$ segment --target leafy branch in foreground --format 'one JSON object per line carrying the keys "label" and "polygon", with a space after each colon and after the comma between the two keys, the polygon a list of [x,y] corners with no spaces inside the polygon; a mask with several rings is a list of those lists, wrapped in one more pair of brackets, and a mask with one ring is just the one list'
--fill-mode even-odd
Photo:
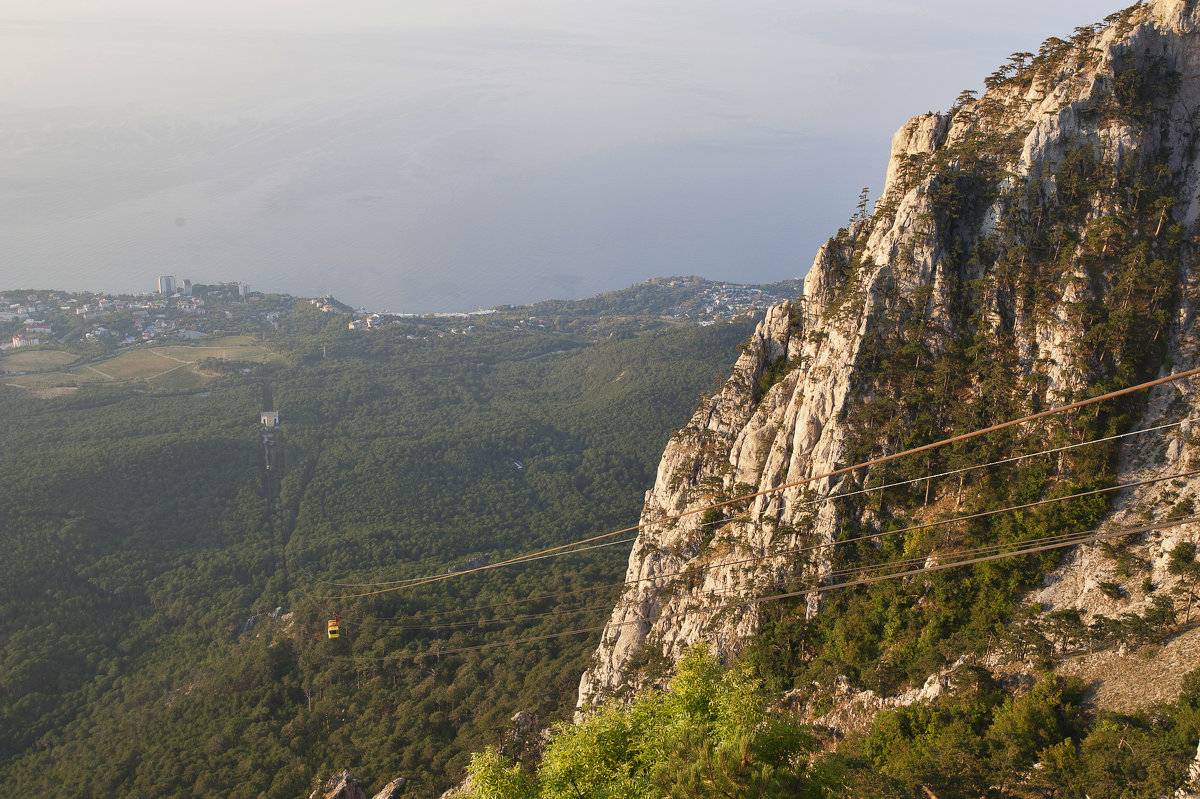
{"label": "leafy branch in foreground", "polygon": [[580,799],[584,797],[792,797],[809,795],[816,787],[806,768],[814,738],[791,718],[769,708],[759,680],[740,667],[724,671],[704,643],[694,646],[681,662],[667,692],[645,689],[628,706],[613,702],[600,707],[579,724],[556,723],[536,775],[529,774],[493,749],[475,755],[469,768],[471,795],[477,799]]}

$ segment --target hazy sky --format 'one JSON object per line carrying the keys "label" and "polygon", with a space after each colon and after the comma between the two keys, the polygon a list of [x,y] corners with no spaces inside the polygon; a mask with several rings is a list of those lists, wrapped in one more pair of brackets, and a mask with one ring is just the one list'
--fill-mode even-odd
{"label": "hazy sky", "polygon": [[162,273],[203,282],[242,280],[259,289],[304,295],[330,292],[352,305],[397,311],[465,310],[501,303],[584,296],[670,273],[758,283],[803,275],[818,246],[850,216],[861,187],[881,187],[891,135],[910,115],[948,107],[962,88],[974,88],[1010,54],[1104,17],[1118,6],[1087,0],[981,2],[850,0],[838,4],[779,0],[477,0],[251,0],[187,3],[164,0],[0,0],[0,287],[149,291]]}

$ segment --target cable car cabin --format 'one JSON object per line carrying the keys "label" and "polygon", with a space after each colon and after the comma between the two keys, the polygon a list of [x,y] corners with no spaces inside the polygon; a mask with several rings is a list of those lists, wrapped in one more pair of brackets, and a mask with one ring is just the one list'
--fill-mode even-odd
{"label": "cable car cabin", "polygon": [[329,639],[337,639],[339,636],[339,621],[336,616],[329,620],[327,628],[328,636]]}

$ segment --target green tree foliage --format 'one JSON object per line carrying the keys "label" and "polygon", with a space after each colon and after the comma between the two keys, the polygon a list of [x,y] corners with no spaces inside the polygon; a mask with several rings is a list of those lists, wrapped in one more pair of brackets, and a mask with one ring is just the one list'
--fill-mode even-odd
{"label": "green tree foliage", "polygon": [[1179,576],[1181,580],[1175,590],[1176,594],[1185,601],[1185,623],[1190,622],[1194,605],[1200,597],[1200,563],[1197,559],[1197,548],[1195,544],[1190,542],[1181,542],[1175,546],[1169,554],[1168,561],[1168,570],[1171,574]]}
{"label": "green tree foliage", "polygon": [[480,799],[504,799],[533,796],[560,799],[659,797],[756,797],[817,795],[818,785],[807,776],[807,755],[814,741],[810,734],[784,715],[769,711],[761,683],[742,668],[723,670],[704,644],[695,646],[680,662],[667,692],[643,691],[629,705],[609,704],[594,710],[579,724],[561,723],[555,726],[535,777],[521,774],[493,751],[475,757],[470,772],[474,795]]}
{"label": "green tree foliage", "polygon": [[[458,615],[445,612],[589,588],[620,580],[626,552],[616,547],[458,578],[422,589],[347,600],[317,598],[365,591],[359,584],[444,573],[478,557],[493,560],[631,524],[664,442],[717,370],[727,370],[751,322],[644,330],[640,316],[569,334],[480,322],[471,334],[438,337],[426,321],[351,334],[342,318],[302,305],[269,344],[285,355],[286,364],[224,374],[201,395],[150,393],[103,385],[45,401],[0,387],[0,538],[10,558],[0,589],[0,785],[30,795],[285,797],[305,796],[313,777],[351,768],[368,786],[405,775],[415,796],[438,794],[459,777],[472,750],[481,750],[520,708],[547,722],[562,717],[595,640],[583,635],[446,655],[437,653],[600,625],[612,601],[607,591]],[[284,428],[266,446],[257,425],[266,382]],[[325,620],[335,612],[343,619],[340,640],[324,639]],[[268,615],[279,605],[293,614],[285,621]]]}
{"label": "green tree foliage", "polygon": [[1076,680],[1044,675],[1029,691],[1013,696],[981,669],[965,669],[960,671],[951,694],[932,705],[916,705],[880,713],[867,736],[850,741],[829,759],[836,762],[849,795],[912,797],[940,795],[1047,797],[1156,797],[1170,794],[1182,783],[1200,731],[1200,703],[1196,692],[1200,682],[1200,669],[1184,677],[1182,695],[1173,703],[1150,708],[1136,716],[1102,714],[1093,720],[1083,711],[1081,684]]}

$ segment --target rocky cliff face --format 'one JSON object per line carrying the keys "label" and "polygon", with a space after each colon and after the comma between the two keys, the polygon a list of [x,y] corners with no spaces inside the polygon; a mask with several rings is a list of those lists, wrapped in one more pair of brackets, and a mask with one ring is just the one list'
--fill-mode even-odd
{"label": "rocky cliff face", "polygon": [[[347,769],[328,778],[309,794],[309,799],[368,799],[358,780]],[[407,782],[405,778],[396,778],[390,782],[373,795],[370,799],[397,799],[403,792]]]}
{"label": "rocky cliff face", "polygon": [[[915,116],[895,134],[882,193],[872,215],[855,219],[818,251],[800,299],[768,310],[719,393],[705,400],[666,448],[642,514],[643,531],[631,552],[625,589],[580,686],[580,707],[642,683],[702,637],[726,655],[739,651],[758,628],[760,607],[744,601],[803,578],[828,579],[847,531],[881,532],[898,519],[920,520],[971,502],[986,482],[969,476],[924,480],[905,490],[836,501],[827,498],[955,465],[951,453],[910,466],[806,481],[851,464],[1111,388],[1198,366],[1196,233],[1200,231],[1200,158],[1196,138],[1200,98],[1200,7],[1184,0],[1155,0],[1044,44],[1038,54],[1017,54],[993,76],[981,98],[964,92],[949,113]],[[1197,541],[1197,528],[1185,525],[1134,542],[1150,572],[1115,574],[1110,552],[1087,546],[1071,553],[1033,597],[1048,608],[1134,613],[1176,584],[1166,567],[1167,554],[1182,540]],[[1180,421],[1199,407],[1193,381],[1164,386],[1140,403],[1096,421],[1060,420],[957,454],[961,462],[1112,431]],[[1181,471],[1198,456],[1190,424],[1156,436],[1132,437],[1107,459],[1113,481]],[[1164,517],[1200,487],[1194,477],[1124,493],[1105,512],[1105,524]],[[1062,481],[1082,482],[1083,461],[1065,454],[1045,478],[1043,494]],[[814,589],[801,608],[810,618],[821,614],[826,594]],[[770,492],[717,510],[679,515],[757,492]],[[1100,588],[1115,581],[1129,587],[1118,601]],[[921,551],[936,558],[938,542]]]}

